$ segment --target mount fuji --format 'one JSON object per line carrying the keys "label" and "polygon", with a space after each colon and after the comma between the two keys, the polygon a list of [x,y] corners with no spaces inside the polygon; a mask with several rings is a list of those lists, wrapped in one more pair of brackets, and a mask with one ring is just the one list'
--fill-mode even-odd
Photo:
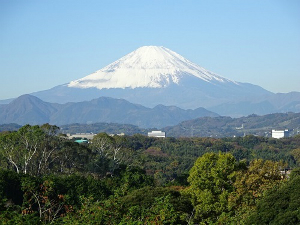
{"label": "mount fuji", "polygon": [[[300,110],[300,93],[294,93],[290,101],[285,101],[278,105],[277,95],[262,88],[256,85],[234,81],[215,74],[186,59],[182,56],[167,48],[156,46],[144,46],[126,55],[118,60],[95,72],[78,80],[74,80],[66,84],[60,85],[48,90],[32,93],[31,94],[45,101],[55,103],[61,103],[87,101],[98,98],[103,96],[120,99],[124,99],[130,102],[148,107],[154,107],[160,104],[170,106],[175,106],[186,109],[195,109],[199,107],[204,107],[222,115],[238,116],[247,115],[254,113],[259,114],[265,114],[275,112],[281,112],[287,110],[286,105],[291,108]],[[289,99],[289,96],[285,96],[284,99]]]}
{"label": "mount fuji", "polygon": [[173,84],[179,85],[184,78],[189,77],[198,78],[203,81],[214,84],[223,83],[239,84],[212,73],[197,65],[189,61],[180,55],[164,47],[150,46],[144,46],[118,60],[113,63],[94,73],[78,80],[72,81],[68,84],[68,87],[81,88],[95,88],[99,89],[120,88],[129,88],[133,89],[138,88],[165,88]]}
{"label": "mount fuji", "polygon": [[213,73],[184,58],[184,57],[164,47],[152,46],[144,46],[134,51],[94,73],[77,80],[75,80],[63,85],[57,86],[51,89],[31,94],[45,101],[61,103],[89,100],[103,96],[115,98],[123,98],[133,103],[137,103],[149,107],[153,107],[159,104],[168,105],[175,105],[186,109],[189,108],[194,109],[200,106],[205,107],[212,107],[241,98],[246,99],[263,95],[270,95],[272,93],[258,86],[246,83],[242,83],[230,80]]}

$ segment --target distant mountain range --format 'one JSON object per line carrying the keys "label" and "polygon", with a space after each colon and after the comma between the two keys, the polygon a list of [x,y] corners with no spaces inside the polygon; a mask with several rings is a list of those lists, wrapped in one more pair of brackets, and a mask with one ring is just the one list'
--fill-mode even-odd
{"label": "distant mountain range", "polygon": [[[271,129],[290,129],[290,135],[300,134],[300,113],[276,113],[262,116],[254,115],[250,115],[246,117],[237,118],[223,117],[225,116],[215,117],[203,117],[182,122],[174,126],[163,127],[159,129],[166,132],[167,137],[212,137],[217,138],[250,135],[256,135],[260,136],[271,137]],[[152,128],[141,128],[135,125],[114,123],[99,122],[99,123],[86,124],[74,123],[75,124],[60,125],[61,132],[66,133],[95,133],[105,132],[109,134],[117,134],[124,133],[128,135],[140,134],[147,135],[148,132],[154,129]],[[0,126],[0,132],[5,131],[16,130],[20,128],[20,125],[14,124],[5,124]]]}
{"label": "distant mountain range", "polygon": [[[291,135],[300,134],[300,113],[276,113],[260,116],[253,114],[246,117],[234,118],[222,116],[212,117],[204,117],[183,121],[173,126],[167,126],[159,129],[165,131],[168,137],[213,137],[217,138],[250,135],[256,135],[270,137],[272,129],[289,129]],[[154,126],[150,126],[147,128],[142,128],[135,125],[121,123],[105,122],[98,122],[94,123],[72,123],[64,125],[59,125],[63,133],[96,133],[105,132],[109,134],[115,134],[124,133],[127,135],[140,134],[147,135],[147,132],[152,131]],[[17,124],[10,123],[8,124],[0,124],[0,131],[10,131],[19,129],[21,126]],[[37,100],[35,97],[29,96],[24,96],[25,99]],[[26,112],[31,110],[36,107],[31,107],[29,103]],[[23,114],[26,107],[22,107],[19,112]],[[25,115],[30,115],[34,114],[37,115],[40,113],[25,113]],[[74,116],[71,112],[70,117]],[[108,102],[112,99],[105,100]],[[49,122],[52,124],[58,124],[56,123]],[[64,104],[60,106],[64,108]],[[40,110],[43,107],[39,107]]]}
{"label": "distant mountain range", "polygon": [[174,106],[167,106],[159,105],[153,108],[148,108],[141,105],[131,103],[122,99],[115,99],[107,97],[102,97],[89,101],[61,104],[45,102],[34,96],[28,95],[24,95],[5,105],[0,105],[0,124],[15,123],[22,125],[27,124],[39,124],[48,123],[58,125],[77,123],[83,123],[85,124],[101,122],[127,124],[131,124],[146,128],[154,127],[159,128],[174,125],[185,120],[206,116],[214,117],[219,115],[203,108],[199,108],[192,110],[184,110]]}
{"label": "distant mountain range", "polygon": [[[54,87],[48,90],[33,93],[31,94],[47,102],[64,104],[70,102],[76,102],[89,101],[103,97],[108,97],[120,99],[124,99],[132,103],[155,109],[157,105],[176,106],[185,109],[195,109],[202,107],[219,114],[225,116],[239,117],[249,115],[253,113],[261,115],[279,112],[300,112],[300,92],[293,92],[285,94],[276,94],[266,90],[259,86],[247,83],[243,83],[227,79],[211,72],[186,59],[182,56],[173,51],[164,47],[152,46],[144,46],[126,55],[118,60],[99,70],[91,74],[80,79],[74,80],[68,83]],[[45,109],[42,105],[38,114],[41,120],[45,119],[57,109],[55,105],[50,106],[52,107]],[[2,100],[0,103],[7,103],[12,100]],[[55,118],[61,123],[63,119]],[[150,122],[142,122],[146,125]],[[95,119],[89,119],[90,122]],[[64,120],[68,119],[67,115]],[[85,103],[81,103],[83,107]]]}

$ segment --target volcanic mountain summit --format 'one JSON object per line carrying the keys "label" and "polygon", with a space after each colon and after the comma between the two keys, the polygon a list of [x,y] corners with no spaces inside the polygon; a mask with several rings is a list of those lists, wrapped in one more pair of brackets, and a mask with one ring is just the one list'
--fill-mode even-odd
{"label": "volcanic mountain summit", "polygon": [[164,47],[152,46],[144,46],[134,51],[96,72],[78,80],[73,81],[68,84],[68,87],[81,88],[90,88],[94,87],[99,89],[120,88],[164,88],[170,85],[171,83],[179,85],[181,80],[185,76],[193,76],[210,83],[227,82],[236,83],[212,73],[186,59],[180,55]]}
{"label": "volcanic mountain summit", "polygon": [[246,83],[242,83],[230,80],[215,74],[186,59],[182,56],[164,47],[152,46],[144,46],[126,55],[120,59],[99,70],[94,73],[77,80],[72,81],[66,84],[57,86],[51,89],[34,93],[31,94],[45,101],[56,103],[60,103],[86,101],[104,96],[106,97],[119,98],[148,107],[153,107],[159,104],[166,105],[172,105],[187,109],[194,109],[200,107],[217,107],[222,104],[237,102],[244,100],[255,99],[259,96],[268,96],[274,94],[258,86]]}

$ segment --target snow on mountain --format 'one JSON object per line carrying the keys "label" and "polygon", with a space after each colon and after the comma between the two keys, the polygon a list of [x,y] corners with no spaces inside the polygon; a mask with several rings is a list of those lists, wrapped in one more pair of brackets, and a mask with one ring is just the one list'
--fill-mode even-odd
{"label": "snow on mountain", "polygon": [[76,88],[94,88],[100,89],[119,88],[137,88],[141,87],[156,88],[161,88],[169,86],[172,83],[179,84],[180,80],[185,76],[194,76],[204,81],[211,83],[217,82],[238,84],[238,83],[222,77],[208,71],[178,54],[164,47],[152,46],[143,46],[116,61],[90,75],[74,81],[72,81],[66,86]]}
{"label": "snow on mountain", "polygon": [[144,46],[126,55],[120,59],[99,70],[94,73],[77,80],[72,81],[66,84],[59,85],[50,89],[37,92],[31,94],[39,98],[44,101],[54,103],[61,103],[87,101],[101,97],[108,97],[118,99],[124,99],[130,102],[152,108],[159,104],[167,106],[176,106],[185,109],[195,109],[199,107],[204,107],[216,112],[221,115],[239,116],[254,113],[258,114],[276,112],[286,109],[298,109],[300,100],[297,94],[292,100],[289,96],[281,98],[285,101],[277,101],[277,96],[273,93],[266,90],[259,86],[247,83],[235,82],[215,74],[186,59],[180,55],[164,47],[150,46]]}

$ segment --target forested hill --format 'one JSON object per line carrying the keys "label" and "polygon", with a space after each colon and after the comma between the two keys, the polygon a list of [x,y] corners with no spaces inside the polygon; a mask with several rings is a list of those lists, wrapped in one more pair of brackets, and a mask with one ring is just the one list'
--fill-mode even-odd
{"label": "forested hill", "polygon": [[[173,126],[162,128],[162,130],[166,132],[168,137],[222,137],[242,136],[250,134],[271,137],[271,129],[290,129],[290,135],[297,135],[297,129],[300,128],[300,113],[278,113],[274,114],[270,114],[262,116],[254,115],[250,115],[246,117],[237,118],[225,117],[204,117],[192,120],[185,121],[175,126]],[[61,126],[63,133],[84,133],[89,132],[96,133],[105,132],[110,134],[125,133],[126,135],[141,134],[146,135],[148,131],[155,129],[142,129],[137,126],[125,124],[107,123],[97,123],[95,124],[74,124]]]}
{"label": "forested hill", "polygon": [[219,137],[242,136],[252,134],[262,136],[271,136],[271,129],[290,129],[290,135],[298,134],[297,133],[300,126],[300,113],[274,113],[276,114],[271,114],[260,116],[254,114],[246,117],[237,118],[225,117],[217,117],[213,118],[209,117],[200,118],[182,122],[176,126],[172,126],[164,128],[163,130],[166,131],[168,136],[177,137],[189,137],[193,136],[198,137]]}
{"label": "forested hill", "polygon": [[[295,135],[300,129],[300,113],[277,113],[275,114],[270,114],[262,116],[254,115],[250,115],[246,117],[237,118],[225,117],[205,117],[182,122],[175,126],[166,127],[160,129],[166,132],[168,137],[224,137],[242,136],[251,134],[270,137],[272,129],[290,129],[290,135]],[[61,132],[66,133],[97,133],[104,132],[110,134],[116,134],[123,133],[127,135],[140,134],[147,135],[148,131],[154,130],[158,128],[143,129],[135,125],[112,123],[100,123],[84,124],[74,123],[76,124],[60,125]],[[16,124],[6,124],[4,125],[0,125],[0,131],[7,130],[17,130],[20,126]]]}

